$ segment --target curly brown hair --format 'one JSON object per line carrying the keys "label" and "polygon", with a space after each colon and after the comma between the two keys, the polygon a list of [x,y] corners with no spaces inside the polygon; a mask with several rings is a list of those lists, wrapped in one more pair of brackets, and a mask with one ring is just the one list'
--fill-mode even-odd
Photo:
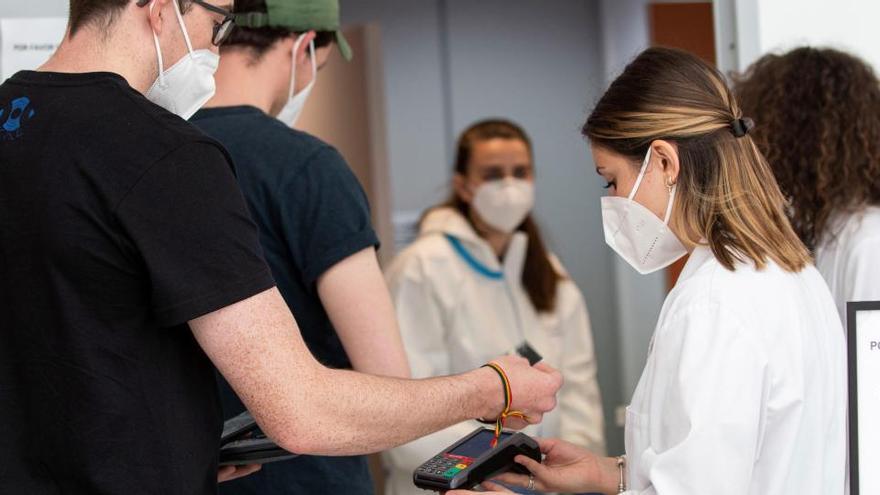
{"label": "curly brown hair", "polygon": [[745,114],[753,117],[757,125],[752,135],[771,165],[780,187],[791,203],[789,211],[793,226],[804,243],[812,251],[827,233],[829,222],[838,212],[857,211],[865,206],[880,204],[880,83],[869,65],[855,56],[834,49],[802,47],[781,55],[768,54],[749,67],[744,75],[737,78],[735,90]]}

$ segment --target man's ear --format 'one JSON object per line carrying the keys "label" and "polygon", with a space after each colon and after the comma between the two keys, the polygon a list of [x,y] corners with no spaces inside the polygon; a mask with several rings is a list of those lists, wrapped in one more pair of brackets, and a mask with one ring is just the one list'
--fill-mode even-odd
{"label": "man's ear", "polygon": [[152,31],[158,35],[161,34],[163,26],[163,12],[171,0],[150,0],[147,6],[147,14],[149,23]]}
{"label": "man's ear", "polygon": [[316,37],[316,31],[309,31],[295,36],[297,41],[301,39],[297,47],[295,41],[294,45],[297,51],[294,55],[294,59],[298,65],[306,63],[308,61],[309,53],[309,47],[311,43]]}

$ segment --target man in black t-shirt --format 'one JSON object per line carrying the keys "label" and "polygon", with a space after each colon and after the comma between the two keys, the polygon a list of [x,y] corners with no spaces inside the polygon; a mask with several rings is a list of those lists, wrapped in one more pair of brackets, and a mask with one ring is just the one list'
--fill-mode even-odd
{"label": "man in black t-shirt", "polygon": [[[339,30],[339,0],[237,0],[235,7],[237,26],[221,50],[223,56],[217,75],[217,96],[190,121],[227,147],[235,163],[237,179],[260,232],[260,242],[279,289],[300,324],[304,341],[318,360],[327,365],[376,375],[409,377],[409,369],[391,300],[374,252],[379,244],[371,223],[369,206],[364,192],[345,160],[335,149],[314,136],[291,128],[335,44],[345,59],[351,59],[351,50]],[[220,486],[222,495],[342,494],[370,495],[374,492],[366,457],[302,457],[267,465],[257,474]],[[242,413],[244,406],[228,383],[220,378],[220,393],[226,418]]]}
{"label": "man in black t-shirt", "polygon": [[[504,406],[499,380],[492,370],[482,369],[454,377],[415,381],[377,377],[325,368],[309,353],[263,259],[257,235],[223,148],[178,117],[188,117],[212,95],[217,46],[230,30],[226,0],[71,0],[69,31],[58,50],[38,72],[21,72],[0,86],[0,494],[215,494],[221,420],[211,362],[220,370],[270,437],[289,450],[310,454],[356,454],[385,449],[469,418],[498,416]],[[515,407],[536,421],[551,407],[562,378],[551,370],[529,368],[521,359],[500,358],[511,377]]]}

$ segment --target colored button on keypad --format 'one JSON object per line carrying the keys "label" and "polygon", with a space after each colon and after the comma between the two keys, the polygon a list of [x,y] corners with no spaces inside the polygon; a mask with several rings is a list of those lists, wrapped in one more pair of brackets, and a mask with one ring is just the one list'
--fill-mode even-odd
{"label": "colored button on keypad", "polygon": [[443,475],[446,478],[452,478],[462,470],[454,467],[446,471]]}

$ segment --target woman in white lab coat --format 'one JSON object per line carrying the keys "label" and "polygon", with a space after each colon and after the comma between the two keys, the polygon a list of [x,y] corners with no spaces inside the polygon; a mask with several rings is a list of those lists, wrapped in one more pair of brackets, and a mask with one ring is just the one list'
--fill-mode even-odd
{"label": "woman in white lab coat", "polygon": [[[549,364],[560,370],[566,381],[560,393],[558,409],[544,416],[543,423],[524,430],[532,435],[557,436],[599,453],[604,451],[603,421],[592,338],[587,310],[580,291],[566,275],[558,260],[548,253],[530,213],[534,202],[532,150],[529,138],[520,127],[508,121],[492,120],[477,123],[463,133],[459,140],[451,198],[446,204],[429,210],[421,221],[419,238],[396,258],[386,272],[414,378],[445,375],[476,367],[527,342]],[[420,494],[412,481],[413,471],[423,462],[480,426],[476,421],[457,425],[384,454],[389,475],[387,495]]]}
{"label": "woman in white lab coat", "polygon": [[[626,454],[618,458],[598,457],[560,440],[543,440],[544,464],[520,458],[534,477],[507,476],[506,481],[547,491],[677,495],[840,495],[844,487],[846,378],[843,333],[830,292],[786,218],[784,199],[767,164],[748,134],[754,124],[744,117],[720,73],[697,57],[677,50],[652,48],[639,55],[609,87],[582,129],[590,142],[598,173],[608,181],[609,195],[601,201],[607,243],[641,274],[659,270],[688,253],[692,255],[662,309],[644,371],[626,414]],[[621,301],[636,309],[640,301]]]}
{"label": "woman in white lab coat", "polygon": [[735,88],[745,111],[763,124],[756,129],[755,141],[767,158],[784,194],[790,198],[792,224],[805,244],[815,252],[817,267],[829,285],[845,325],[847,301],[880,301],[880,83],[869,65],[855,56],[835,50],[805,47],[780,55],[766,55],[753,64]]}

